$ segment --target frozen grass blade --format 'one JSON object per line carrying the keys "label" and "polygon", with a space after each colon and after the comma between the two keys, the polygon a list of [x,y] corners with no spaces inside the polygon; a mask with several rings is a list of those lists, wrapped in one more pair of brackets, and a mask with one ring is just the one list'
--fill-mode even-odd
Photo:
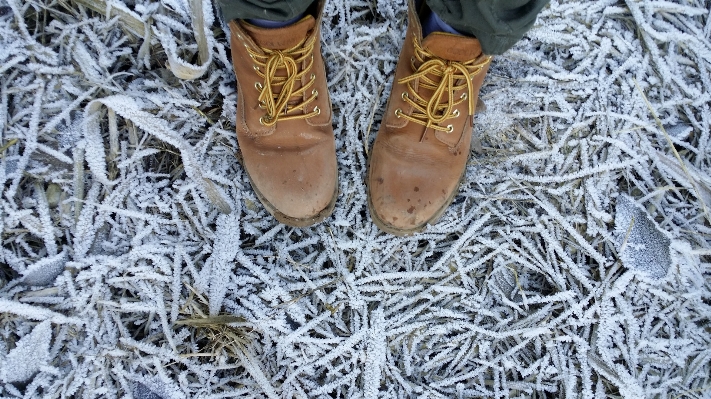
{"label": "frozen grass blade", "polygon": [[711,223],[711,217],[709,214],[707,207],[694,179],[691,176],[684,162],[681,158],[674,144],[659,118],[645,95],[635,80],[635,84],[638,91],[642,97],[649,111],[652,115],[660,130],[663,134],[667,142],[670,149],[676,158],[685,174],[689,183],[693,188],[702,208],[702,210],[707,220]]}

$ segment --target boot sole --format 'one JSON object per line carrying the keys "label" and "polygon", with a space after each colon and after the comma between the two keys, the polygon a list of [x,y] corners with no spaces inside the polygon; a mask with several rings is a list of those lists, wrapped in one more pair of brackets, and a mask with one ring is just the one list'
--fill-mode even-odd
{"label": "boot sole", "polygon": [[[368,204],[371,218],[376,226],[383,231],[396,236],[410,236],[416,233],[423,231],[428,225],[432,225],[438,222],[446,210],[451,204],[458,193],[461,185],[464,180],[466,173],[466,163],[456,188],[452,192],[443,205],[432,217],[421,224],[409,229],[401,229],[389,225],[378,216],[374,209],[370,192],[370,184],[367,183],[370,181],[370,157],[367,163],[367,178],[366,187]],[[466,162],[468,163],[469,156]]]}
{"label": "boot sole", "polygon": [[[321,222],[333,213],[337,199],[339,187],[337,178],[334,193],[329,203],[325,208],[315,215],[307,218],[295,218],[285,214],[280,211],[263,196],[254,183],[247,169],[242,166],[258,199],[269,213],[279,222],[292,227],[301,228],[317,224]],[[243,166],[241,154],[237,154],[240,164],[242,164]],[[337,168],[336,169],[336,176],[338,175]]]}

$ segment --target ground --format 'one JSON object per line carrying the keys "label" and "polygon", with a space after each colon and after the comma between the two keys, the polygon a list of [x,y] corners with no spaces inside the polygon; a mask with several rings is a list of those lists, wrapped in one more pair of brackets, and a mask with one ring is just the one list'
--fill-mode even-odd
{"label": "ground", "polygon": [[495,57],[481,93],[486,108],[476,115],[475,146],[460,193],[439,223],[412,237],[400,238],[379,231],[369,218],[364,182],[368,152],[381,120],[405,26],[405,1],[327,0],[322,33],[337,144],[340,192],[334,215],[312,228],[297,229],[278,224],[259,203],[239,162],[234,127],[236,95],[225,24],[209,0],[0,0],[0,354],[1,397],[268,398],[479,398],[703,398],[711,393],[711,157],[711,18],[709,1],[551,1],[527,36],[505,55]]}

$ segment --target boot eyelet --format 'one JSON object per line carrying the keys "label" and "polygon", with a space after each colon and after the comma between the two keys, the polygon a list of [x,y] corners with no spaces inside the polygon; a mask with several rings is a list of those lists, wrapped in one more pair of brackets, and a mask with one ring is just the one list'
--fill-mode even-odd
{"label": "boot eyelet", "polygon": [[263,89],[263,85],[261,83],[257,82],[255,82],[255,85],[254,85],[257,90],[262,91]]}
{"label": "boot eyelet", "polygon": [[318,96],[318,92],[315,88],[314,90],[312,90],[311,94],[314,96]]}
{"label": "boot eyelet", "polygon": [[409,97],[407,93],[408,92],[403,92],[401,96],[402,99],[405,100],[409,98]]}
{"label": "boot eyelet", "polygon": [[321,113],[321,111],[319,107],[317,106],[315,107],[314,108],[314,112],[316,112],[316,115],[320,115]]}
{"label": "boot eyelet", "polygon": [[402,112],[402,110],[398,108],[398,109],[395,110],[395,114],[397,118],[401,118]]}
{"label": "boot eyelet", "polygon": [[458,117],[460,116],[460,112],[458,109],[454,111],[453,114],[454,117]]}
{"label": "boot eyelet", "polygon": [[259,121],[260,125],[264,126],[265,124],[264,120],[264,116],[260,117]]}
{"label": "boot eyelet", "polygon": [[253,69],[256,71],[260,71],[260,68],[258,66],[254,65],[253,64]]}
{"label": "boot eyelet", "polygon": [[266,107],[266,103],[263,101],[259,101],[259,104],[258,105],[260,109],[265,109]]}
{"label": "boot eyelet", "polygon": [[468,98],[468,94],[467,93],[463,93],[460,98],[462,99],[466,99]]}
{"label": "boot eyelet", "polygon": [[315,80],[315,76],[316,78],[315,74],[312,73],[310,76],[310,78],[312,81]]}
{"label": "boot eyelet", "polygon": [[451,124],[447,126],[447,130],[446,133],[449,134],[453,132],[453,124],[452,126]]}

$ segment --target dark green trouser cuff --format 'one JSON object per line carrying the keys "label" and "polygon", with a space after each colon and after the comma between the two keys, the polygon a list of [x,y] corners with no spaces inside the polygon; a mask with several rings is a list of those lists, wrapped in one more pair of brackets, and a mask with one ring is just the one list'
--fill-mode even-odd
{"label": "dark green trouser cuff", "polygon": [[481,43],[484,54],[495,55],[501,54],[513,46],[533,25],[539,12],[550,0],[426,0],[428,6],[445,22],[461,33],[477,37]]}
{"label": "dark green trouser cuff", "polygon": [[222,11],[225,21],[230,21],[234,19],[261,19],[273,21],[287,21],[304,13],[315,0],[217,0]]}
{"label": "dark green trouser cuff", "polygon": [[[464,35],[476,36],[480,40],[484,53],[491,55],[498,55],[512,47],[532,27],[539,12],[550,0],[426,0],[427,4],[431,10],[437,13],[442,20]],[[218,0],[226,22],[235,19],[262,19],[276,21],[287,21],[304,13],[315,0]]]}

